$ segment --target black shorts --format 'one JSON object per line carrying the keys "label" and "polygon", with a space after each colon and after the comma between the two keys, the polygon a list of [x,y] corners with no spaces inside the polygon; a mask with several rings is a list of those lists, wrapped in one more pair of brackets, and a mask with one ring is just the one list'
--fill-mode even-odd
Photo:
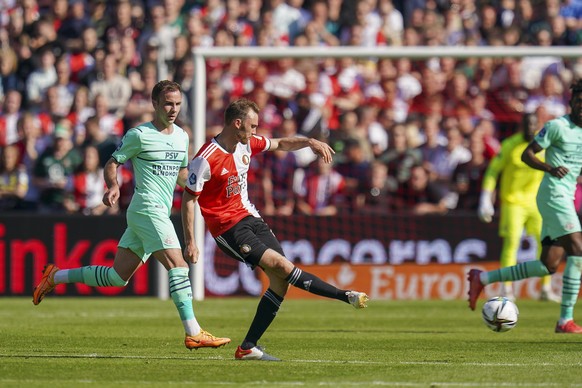
{"label": "black shorts", "polygon": [[284,255],[281,245],[269,227],[262,218],[258,218],[253,216],[248,216],[241,220],[233,227],[221,235],[215,237],[215,241],[220,249],[229,256],[246,264],[253,269],[257,266],[265,251],[270,248],[276,251],[282,255]]}

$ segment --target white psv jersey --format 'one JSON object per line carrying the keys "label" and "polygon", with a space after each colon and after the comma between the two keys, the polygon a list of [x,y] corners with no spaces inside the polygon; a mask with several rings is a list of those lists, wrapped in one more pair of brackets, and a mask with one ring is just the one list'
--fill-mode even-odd
{"label": "white psv jersey", "polygon": [[214,138],[209,142],[203,145],[189,165],[189,173],[185,189],[191,194],[198,197],[198,202],[203,216],[211,234],[216,237],[224,233],[242,219],[250,215],[260,217],[258,211],[248,198],[247,181],[250,162],[252,156],[269,149],[271,143],[269,139],[258,135],[253,135],[247,145],[238,143],[234,152],[230,153],[220,146]]}

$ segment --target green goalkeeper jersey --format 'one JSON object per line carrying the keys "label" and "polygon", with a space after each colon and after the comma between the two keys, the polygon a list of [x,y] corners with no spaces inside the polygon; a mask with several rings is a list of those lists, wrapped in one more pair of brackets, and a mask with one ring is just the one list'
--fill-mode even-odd
{"label": "green goalkeeper jersey", "polygon": [[178,174],[181,168],[185,168],[188,163],[188,155],[189,137],[183,129],[174,124],[172,134],[162,134],[150,121],[131,129],[125,134],[119,146],[112,156],[118,163],[123,164],[128,160],[132,161],[135,183],[135,190],[128,211],[148,213],[148,209],[160,209],[162,206],[169,216],[170,215],[174,191],[177,183]]}
{"label": "green goalkeeper jersey", "polygon": [[572,122],[567,114],[556,119],[547,122],[542,130],[535,136],[535,140],[542,148],[546,149],[545,161],[553,167],[563,166],[568,168],[569,172],[564,178],[560,179],[553,176],[549,173],[545,173],[541,183],[538,195],[538,202],[541,200],[546,202],[561,200],[573,201],[576,187],[577,178],[580,174],[582,166],[582,129]]}

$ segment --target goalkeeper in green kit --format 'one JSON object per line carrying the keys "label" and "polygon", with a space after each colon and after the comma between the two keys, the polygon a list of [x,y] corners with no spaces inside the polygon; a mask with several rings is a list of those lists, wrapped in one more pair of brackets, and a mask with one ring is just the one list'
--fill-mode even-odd
{"label": "goalkeeper in green kit", "polygon": [[[543,220],[541,237],[542,249],[540,260],[531,260],[517,265],[486,272],[475,269],[470,270],[468,275],[469,285],[469,307],[474,311],[477,300],[485,285],[496,282],[517,281],[525,278],[545,276],[556,272],[561,261],[566,257],[566,264],[564,272],[560,316],[555,328],[555,333],[571,333],[582,334],[582,327],[577,325],[572,318],[580,287],[582,268],[582,228],[574,204],[574,196],[577,178],[580,174],[582,166],[582,80],[578,80],[571,85],[570,113],[546,123],[544,127],[522,153],[522,161],[532,168],[543,171],[544,175],[537,194],[536,201]],[[544,149],[546,157],[544,161],[536,155]]]}

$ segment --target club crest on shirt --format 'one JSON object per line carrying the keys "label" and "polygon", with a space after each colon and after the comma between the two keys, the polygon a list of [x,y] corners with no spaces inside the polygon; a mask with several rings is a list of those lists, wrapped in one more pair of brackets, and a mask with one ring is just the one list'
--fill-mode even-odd
{"label": "club crest on shirt", "polygon": [[192,173],[191,175],[190,173],[188,180],[189,180],[189,184],[191,185],[195,185],[197,180],[197,178],[196,174]]}
{"label": "club crest on shirt", "polygon": [[544,137],[546,133],[546,127],[544,126],[540,131],[538,134],[539,137]]}
{"label": "club crest on shirt", "polygon": [[242,159],[243,164],[248,165],[250,163],[250,159],[248,155],[244,155],[243,154]]}
{"label": "club crest on shirt", "polygon": [[243,254],[248,254],[251,250],[251,249],[250,245],[246,244],[243,244],[240,248],[240,252]]}

